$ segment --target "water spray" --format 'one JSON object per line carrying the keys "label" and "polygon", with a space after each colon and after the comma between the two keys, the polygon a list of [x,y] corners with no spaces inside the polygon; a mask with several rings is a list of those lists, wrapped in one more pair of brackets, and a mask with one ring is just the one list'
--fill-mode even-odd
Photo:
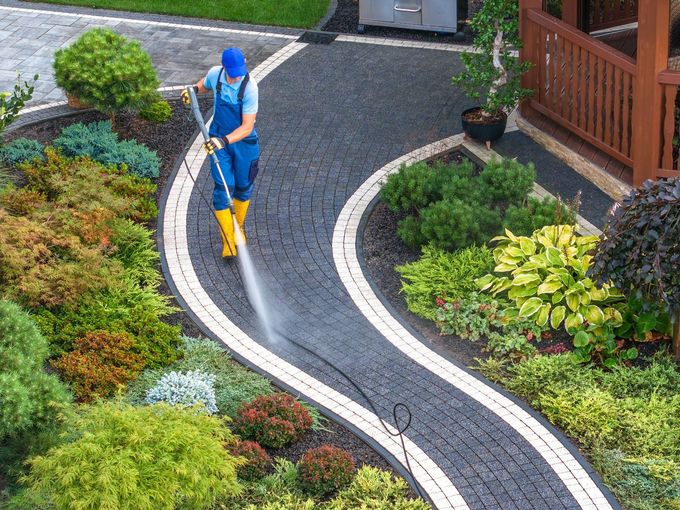
{"label": "water spray", "polygon": [[[240,228],[237,223],[232,198],[216,154],[212,151],[208,153],[217,167],[221,179],[227,194],[228,201],[234,223],[234,231],[241,277],[245,287],[247,299],[261,323],[268,341],[274,342],[280,339],[286,341],[319,360],[341,375],[364,399],[388,435],[399,438],[406,463],[405,467],[413,482],[417,493],[423,499],[427,499],[424,495],[413,474],[404,438],[404,434],[411,424],[412,416],[410,410],[406,404],[398,402],[394,405],[392,412],[395,428],[391,428],[387,422],[381,418],[375,405],[358,384],[344,371],[315,351],[293,339],[275,325],[268,306],[265,301],[258,275],[251,258],[244,238]],[[192,86],[186,87],[191,99],[191,110],[205,141],[209,141],[210,137],[200,110],[195,92]],[[185,156],[183,161],[188,173],[200,195],[202,200],[211,211],[215,213],[213,206],[198,186],[196,180],[192,174]],[[401,410],[404,416],[399,416]],[[188,150],[188,145],[184,152]]]}

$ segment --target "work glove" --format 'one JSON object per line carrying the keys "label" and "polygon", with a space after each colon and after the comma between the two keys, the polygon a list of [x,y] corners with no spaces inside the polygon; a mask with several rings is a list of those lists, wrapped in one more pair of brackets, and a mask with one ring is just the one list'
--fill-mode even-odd
{"label": "work glove", "polygon": [[217,150],[223,149],[229,142],[226,137],[212,137],[204,143],[203,147],[208,154],[211,155]]}
{"label": "work glove", "polygon": [[[190,95],[187,89],[185,88],[184,88],[181,93],[181,97],[183,104],[188,106],[191,104],[191,100]],[[198,94],[198,87],[194,84],[193,88],[196,94]]]}

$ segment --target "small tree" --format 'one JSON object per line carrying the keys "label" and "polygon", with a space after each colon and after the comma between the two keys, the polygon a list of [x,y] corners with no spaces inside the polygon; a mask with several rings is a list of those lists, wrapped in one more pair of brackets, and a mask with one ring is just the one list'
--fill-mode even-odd
{"label": "small tree", "polygon": [[16,118],[23,107],[32,97],[34,89],[34,83],[38,78],[38,74],[34,75],[32,82],[24,81],[22,85],[20,73],[18,74],[16,83],[12,92],[0,92],[0,141],[5,130]]}
{"label": "small tree", "polygon": [[93,106],[98,110],[109,115],[114,126],[116,113],[124,109],[137,110],[156,100],[159,82],[149,56],[136,41],[131,41],[109,29],[97,28],[83,34],[74,44],[55,53],[54,67],[56,84],[68,93],[80,99],[83,103]]}
{"label": "small tree", "polygon": [[466,70],[453,78],[453,83],[462,87],[470,98],[477,101],[482,101],[482,119],[490,120],[497,117],[503,112],[508,114],[515,108],[519,101],[531,95],[532,90],[522,88],[520,83],[521,75],[530,68],[530,62],[521,62],[514,53],[523,45],[519,33],[519,9],[517,0],[485,0],[482,6],[472,19],[471,26],[475,33],[473,52],[462,53],[461,57]]}
{"label": "small tree", "polygon": [[634,191],[625,199],[622,207],[617,207],[613,210],[593,261],[591,273],[601,281],[610,280],[620,289],[631,293],[643,303],[643,309],[648,310],[664,305],[674,320],[674,350],[676,359],[680,361],[680,178],[666,180],[646,181],[640,189]]}

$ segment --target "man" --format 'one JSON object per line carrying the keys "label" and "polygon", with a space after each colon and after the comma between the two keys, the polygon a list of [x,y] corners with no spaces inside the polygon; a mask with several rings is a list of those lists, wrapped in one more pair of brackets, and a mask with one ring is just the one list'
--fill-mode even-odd
{"label": "man", "polygon": [[[222,66],[215,66],[193,87],[197,94],[212,90],[214,94],[214,116],[209,130],[210,140],[204,143],[205,150],[210,154],[215,151],[230,194],[233,198],[234,212],[237,222],[245,240],[243,227],[253,187],[253,183],[258,171],[259,155],[259,145],[255,124],[258,107],[258,85],[248,74],[244,55],[239,48],[228,48],[222,52]],[[213,202],[222,235],[223,246],[222,257],[234,257],[236,253],[233,221],[224,184],[217,167],[210,158],[211,174],[215,184],[213,195]],[[185,104],[190,104],[190,96],[185,89],[182,93],[182,99]]]}

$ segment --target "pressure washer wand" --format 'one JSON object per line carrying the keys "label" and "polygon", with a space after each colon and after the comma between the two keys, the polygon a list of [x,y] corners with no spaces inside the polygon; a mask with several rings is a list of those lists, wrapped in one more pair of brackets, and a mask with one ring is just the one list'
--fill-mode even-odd
{"label": "pressure washer wand", "polygon": [[[210,138],[208,130],[206,126],[200,110],[196,94],[194,90],[193,86],[187,86],[186,89],[189,94],[191,102],[190,103],[191,110],[193,114],[205,141],[207,142]],[[235,213],[233,201],[217,156],[214,150],[209,154],[212,159],[218,171],[227,196],[228,203],[228,207],[230,210],[233,218],[235,218]]]}

